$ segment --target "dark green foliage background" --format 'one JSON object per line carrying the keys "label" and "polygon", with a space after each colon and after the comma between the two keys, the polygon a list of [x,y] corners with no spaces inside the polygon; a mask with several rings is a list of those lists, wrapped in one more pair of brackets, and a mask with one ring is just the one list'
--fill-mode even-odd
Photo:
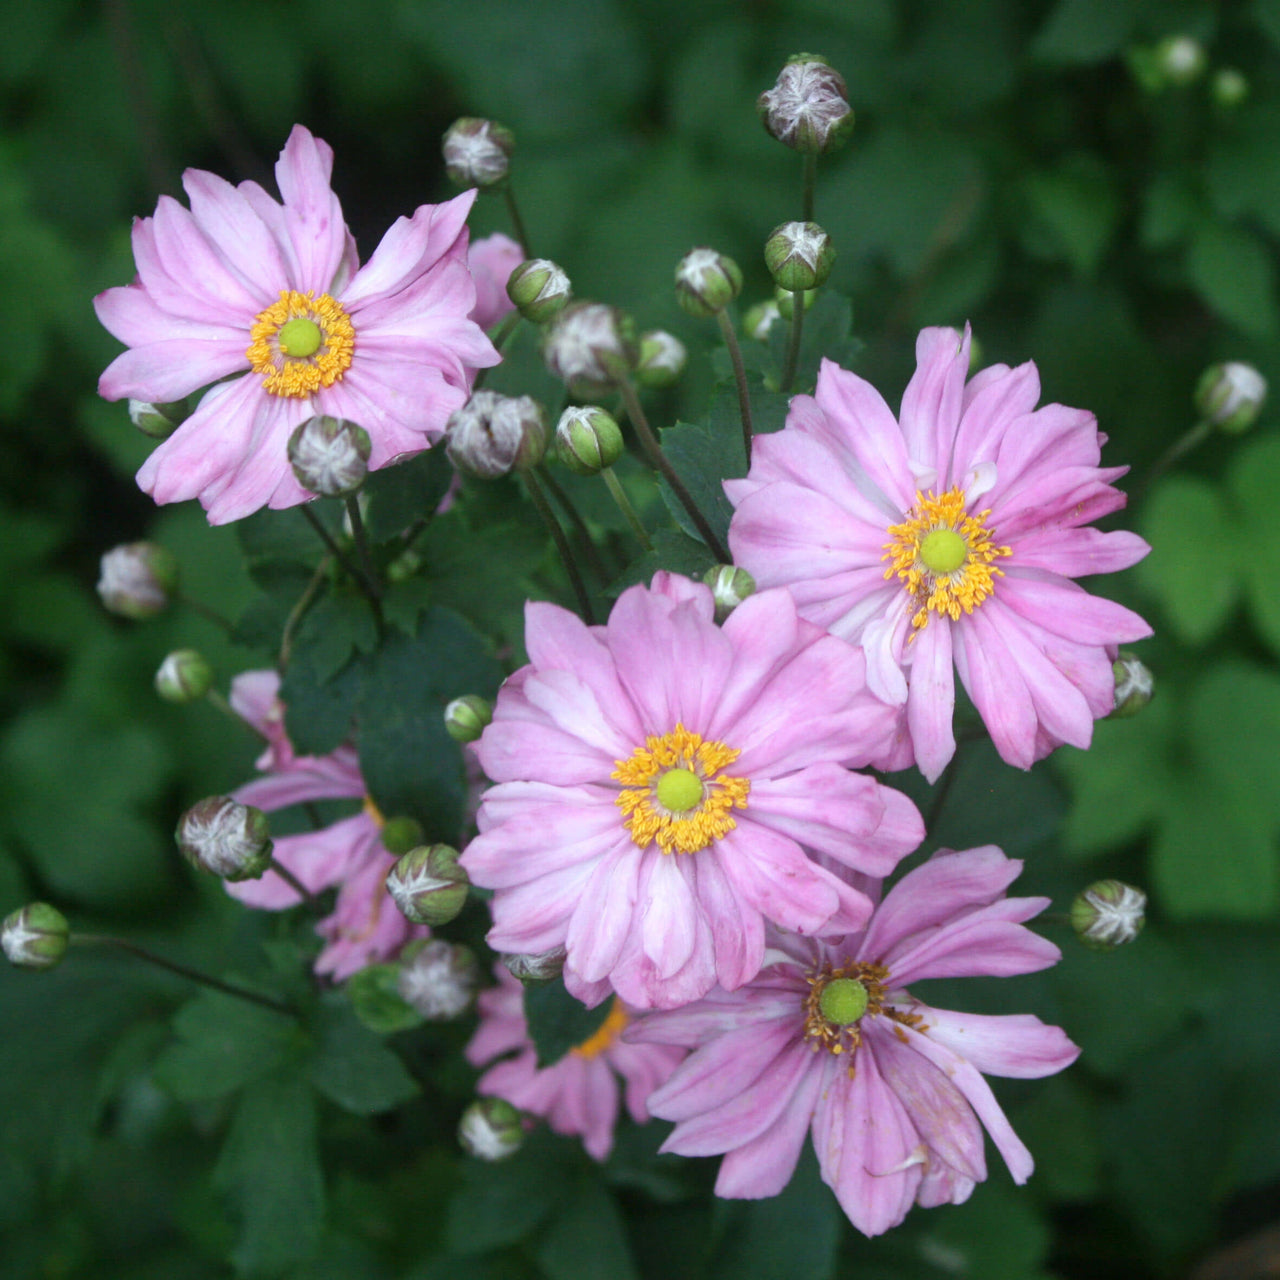
{"label": "dark green foliage background", "polygon": [[[997,1168],[966,1206],[923,1212],[872,1244],[850,1231],[807,1157],[784,1196],[758,1204],[712,1200],[713,1163],[657,1156],[663,1126],[624,1126],[602,1171],[574,1144],[540,1131],[511,1163],[486,1167],[461,1156],[452,1134],[475,1078],[459,1057],[468,1026],[372,1034],[341,999],[297,985],[315,945],[309,922],[246,912],[177,861],[168,834],[184,806],[249,777],[255,744],[208,705],[173,709],[151,694],[151,673],[172,647],[199,646],[227,678],[273,659],[286,602],[304,589],[316,553],[305,526],[286,517],[210,531],[196,508],[156,510],[131,482],[150,445],[93,388],[118,346],[95,324],[90,296],[132,276],[127,227],[191,165],[263,181],[294,120],[336,147],[335,186],[366,256],[393,218],[445,195],[438,136],[458,114],[493,115],[518,133],[517,187],[537,252],[563,262],[581,293],[626,305],[643,327],[670,327],[695,350],[691,377],[654,407],[695,474],[717,415],[707,353],[715,331],[677,312],[670,273],[687,248],[708,242],[738,258],[748,278],[743,304],[765,294],[762,237],[799,211],[799,162],[762,133],[752,105],[790,52],[820,50],[846,75],[860,124],[848,149],[822,165],[816,212],[840,248],[831,289],[852,298],[859,368],[897,401],[921,324],[972,322],[987,361],[1038,362],[1047,399],[1092,408],[1135,479],[1192,422],[1191,387],[1213,359],[1249,359],[1280,388],[1276,271],[1280,216],[1280,2],[1187,0],[232,0],[178,7],[154,0],[5,0],[0,48],[0,305],[7,320],[0,400],[0,915],[34,896],[57,902],[83,930],[114,931],[310,1007],[300,1026],[109,955],[79,954],[49,976],[0,971],[0,1277],[35,1278],[377,1280],[679,1280],[889,1280],[1207,1277],[1210,1258],[1280,1220],[1280,674],[1280,451],[1273,412],[1244,440],[1216,439],[1134,505],[1131,521],[1156,547],[1141,569],[1099,587],[1146,613],[1159,632],[1141,651],[1160,679],[1159,699],[1136,721],[1100,724],[1091,753],[1067,750],[1022,776],[978,748],[966,756],[930,845],[996,842],[1029,862],[1020,890],[1052,894],[1060,908],[1087,879],[1113,873],[1149,886],[1153,911],[1139,945],[1105,957],[1072,946],[1052,973],[921,993],[974,1011],[1032,1011],[1064,1025],[1085,1055],[1063,1078],[996,1087],[1040,1167],[1021,1191]],[[393,656],[374,663],[362,603],[333,594],[294,652],[298,734],[327,750],[353,712],[386,716],[419,651],[443,645],[473,688],[501,674],[479,635],[517,646],[523,597],[567,599],[564,584],[514,486],[477,491],[418,547],[428,568],[389,601]],[[399,740],[361,745],[374,793],[445,832],[459,821],[462,766],[426,715],[454,691],[439,679],[399,721]],[[179,553],[188,594],[239,620],[241,645],[188,609],[136,626],[105,615],[92,592],[102,551],[147,535]],[[1126,67],[1130,51],[1184,31],[1250,79],[1251,97],[1232,112],[1213,105],[1206,81],[1154,95]],[[440,479],[426,470],[380,480],[387,537]],[[494,385],[546,392],[531,349],[519,347]],[[697,565],[701,550],[666,522],[665,562]],[[433,762],[420,791],[405,793],[396,758]],[[476,232],[505,228],[500,200],[479,200]],[[453,936],[480,937],[484,913],[473,905]]]}

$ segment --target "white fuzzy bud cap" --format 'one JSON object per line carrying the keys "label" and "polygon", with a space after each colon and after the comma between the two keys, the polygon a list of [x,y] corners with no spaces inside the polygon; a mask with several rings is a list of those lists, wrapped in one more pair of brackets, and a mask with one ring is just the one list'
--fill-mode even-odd
{"label": "white fuzzy bud cap", "polygon": [[536,259],[523,262],[514,269],[507,283],[506,290],[509,298],[524,318],[539,324],[549,322],[564,309],[571,297],[571,284],[568,275],[554,262],[544,259]]}
{"label": "white fuzzy bud cap", "polygon": [[436,926],[448,923],[460,913],[468,895],[469,879],[465,870],[458,865],[458,850],[446,845],[437,844],[411,849],[401,857],[387,874],[386,888],[401,913],[412,923]]}
{"label": "white fuzzy bud cap", "polygon": [[186,704],[204,697],[212,687],[214,676],[213,669],[204,657],[195,649],[179,649],[166,656],[154,677],[154,683],[157,693],[167,701],[179,704]]}
{"label": "white fuzzy bud cap", "polygon": [[546,451],[547,429],[543,408],[529,396],[507,397],[492,391],[482,390],[473,394],[464,406],[452,414],[446,426],[445,443],[447,455],[458,470],[480,478],[491,479],[536,466]]}
{"label": "white fuzzy bud cap", "polygon": [[70,931],[68,923],[62,913],[47,903],[37,902],[23,907],[8,915],[0,926],[0,946],[9,962],[17,967],[35,970],[52,968],[60,962],[67,949]]}
{"label": "white fuzzy bud cap", "polygon": [[443,1021],[459,1016],[470,1006],[478,987],[479,971],[474,957],[468,948],[438,940],[407,946],[402,953],[397,982],[397,990],[402,999],[428,1021]]}
{"label": "white fuzzy bud cap", "polygon": [[128,412],[133,425],[144,434],[155,439],[165,440],[190,415],[190,408],[186,399],[174,402],[154,403],[131,399],[128,402]]}
{"label": "white fuzzy bud cap", "polygon": [[512,132],[500,124],[484,119],[463,117],[454,122],[444,134],[443,151],[447,173],[451,180],[461,187],[489,187],[499,185],[508,175],[510,158],[515,140]]}
{"label": "white fuzzy bud cap", "polygon": [[1229,434],[1243,433],[1255,423],[1266,400],[1268,389],[1267,381],[1255,367],[1243,362],[1227,362],[1209,367],[1200,378],[1194,397],[1197,409],[1211,423]]}
{"label": "white fuzzy bud cap", "polygon": [[523,1145],[525,1134],[520,1114],[507,1100],[495,1097],[488,1097],[477,1100],[464,1111],[458,1127],[458,1137],[460,1144],[467,1153],[485,1162],[496,1162],[510,1157]]}
{"label": "white fuzzy bud cap", "polygon": [[567,956],[565,947],[557,947],[545,952],[532,954],[507,954],[500,957],[503,964],[522,984],[540,984],[554,979],[562,973]]}
{"label": "white fuzzy bud cap", "polygon": [[112,612],[133,619],[144,619],[157,615],[168,607],[177,588],[178,562],[171,552],[155,543],[137,542],[115,547],[102,556],[97,591],[105,607]]}
{"label": "white fuzzy bud cap", "polygon": [[681,375],[687,362],[687,351],[684,344],[672,334],[661,330],[653,330],[640,335],[639,360],[636,370],[636,380],[641,386],[658,389],[673,385]]}
{"label": "white fuzzy bud cap", "polygon": [[271,862],[272,848],[267,818],[261,810],[242,804],[228,796],[213,796],[202,801],[184,813],[175,832],[175,838],[182,855],[197,868],[229,881],[261,878]]}
{"label": "white fuzzy bud cap", "polygon": [[1145,922],[1146,895],[1141,890],[1114,879],[1097,881],[1076,896],[1070,909],[1072,927],[1083,942],[1092,949],[1108,950],[1132,942],[1141,931]]}
{"label": "white fuzzy bud cap", "polygon": [[1119,719],[1128,718],[1140,712],[1150,701],[1154,691],[1154,678],[1149,668],[1129,651],[1120,650],[1113,664],[1113,673],[1115,680],[1115,702],[1109,717]]}
{"label": "white fuzzy bud cap", "polygon": [[743,281],[742,272],[733,260],[708,247],[695,247],[682,258],[676,267],[675,280],[677,300],[683,309],[691,315],[704,318],[715,315],[729,305],[740,293]]}
{"label": "white fuzzy bud cap", "polygon": [[546,331],[543,342],[544,359],[551,373],[572,388],[607,388],[630,372],[636,361],[633,325],[629,318],[615,307],[593,302],[577,302],[566,307]]}
{"label": "white fuzzy bud cap", "polygon": [[833,150],[843,143],[853,129],[854,114],[848,102],[847,87],[842,77],[821,58],[811,54],[800,54],[792,58],[780,73],[774,88],[760,95],[756,104],[766,131],[777,140],[802,153],[815,154]]}
{"label": "white fuzzy bud cap", "polygon": [[792,291],[813,289],[823,284],[829,276],[836,257],[836,251],[827,233],[816,222],[797,222],[784,223],[773,230],[765,245],[766,264],[777,286]]}
{"label": "white fuzzy bud cap", "polygon": [[310,492],[326,497],[348,496],[358,490],[366,478],[372,443],[366,431],[354,422],[326,415],[317,415],[306,420],[293,431],[288,440],[288,457],[298,483]]}

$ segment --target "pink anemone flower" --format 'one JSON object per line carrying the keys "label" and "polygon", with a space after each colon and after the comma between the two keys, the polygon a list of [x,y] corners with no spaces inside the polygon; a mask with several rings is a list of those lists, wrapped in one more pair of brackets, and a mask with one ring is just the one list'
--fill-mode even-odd
{"label": "pink anemone flower", "polygon": [[287,457],[287,437],[300,422],[319,413],[352,420],[369,432],[372,470],[423,450],[440,437],[451,413],[466,401],[475,368],[496,364],[499,356],[474,320],[475,286],[466,265],[466,220],[475,192],[397,220],[363,268],[330,183],[333,151],[299,124],[292,131],[275,169],[283,204],[253,181],[234,186],[213,174],[192,169],[182,175],[191,208],[161,196],[154,217],[134,220],[135,283],[106,290],[94,300],[100,322],[128,347],[103,373],[98,389],[105,398],[173,403],[212,383],[195,412],[151,454],[138,473],[138,483],[160,504],[198,497],[213,524],[237,520],[266,505],[282,509],[312,497],[297,483]]}
{"label": "pink anemone flower", "polygon": [[645,1015],[625,1033],[632,1042],[674,1044],[694,1051],[648,1102],[651,1114],[677,1123],[662,1149],[686,1156],[724,1155],[714,1190],[725,1198],[762,1198],[780,1193],[794,1170],[808,1130],[823,1176],[855,1227],[870,1237],[901,1223],[911,1206],[963,1202],[986,1175],[984,1125],[1019,1185],[1033,1172],[1033,1158],[1011,1128],[983,1074],[1035,1079],[1065,1069],[1080,1052],[1061,1031],[1029,1015],[979,1016],[931,1008],[906,992],[905,985],[929,978],[1021,974],[1046,968],[1061,958],[1058,948],[1021,925],[1048,905],[1048,898],[1005,898],[1003,894],[1023,865],[989,846],[961,852],[942,851],[907,875],[887,894],[864,932],[840,940],[771,935],[772,960],[752,982],[733,994],[717,991],[682,1009]]}
{"label": "pink anemone flower", "polygon": [[470,317],[487,331],[515,309],[507,292],[507,284],[511,274],[525,259],[526,255],[518,243],[504,234],[496,233],[471,243],[466,260],[476,286],[476,302]]}
{"label": "pink anemone flower", "polygon": [[875,693],[902,708],[915,761],[932,782],[953,756],[954,666],[1004,760],[1024,769],[1062,743],[1088,747],[1094,721],[1113,709],[1115,647],[1152,634],[1144,620],[1116,603],[1088,594],[1070,579],[1130,567],[1150,549],[1132,532],[1099,532],[1088,523],[1124,506],[1126,498],[1110,484],[1128,469],[1099,467],[1102,442],[1092,413],[1055,404],[1036,408],[1041,390],[1035,364],[989,366],[967,382],[970,334],[934,327],[918,335],[917,369],[904,394],[898,419],[870,383],[824,360],[814,396],[795,396],[783,431],[757,439],[748,478],[724,482],[735,511],[728,536],[735,558],[763,587],[786,585],[805,617],[866,650],[868,683]]}
{"label": "pink anemone flower", "polygon": [[[362,811],[315,831],[274,838],[273,855],[313,894],[338,885],[335,911],[317,924],[317,930],[327,943],[315,963],[315,971],[341,981],[365,966],[391,959],[410,939],[430,937],[427,927],[411,925],[395,907],[385,888],[385,876],[396,860],[381,843],[382,818],[368,799],[354,748],[345,744],[327,756],[297,756],[285,733],[277,672],[268,670],[244,673],[232,681],[230,702],[235,711],[267,740],[268,746],[256,764],[265,775],[231,792],[236,800],[267,812],[319,800],[364,798]],[[270,870],[260,879],[225,884],[229,894],[251,906],[277,911],[300,903],[298,891]]]}
{"label": "pink anemone flower", "polygon": [[600,1028],[557,1062],[539,1069],[523,1011],[523,988],[500,963],[493,968],[499,984],[479,994],[480,1025],[465,1051],[468,1060],[478,1067],[501,1057],[481,1078],[476,1088],[480,1094],[500,1097],[521,1110],[546,1119],[552,1129],[559,1134],[581,1136],[585,1149],[596,1161],[606,1160],[612,1148],[621,1099],[620,1076],[628,1110],[636,1124],[648,1121],[645,1099],[668,1078],[685,1055],[685,1050],[666,1045],[630,1044],[620,1038],[633,1013],[616,997]]}
{"label": "pink anemone flower", "polygon": [[595,1005],[612,989],[635,1008],[670,1007],[698,997],[716,983],[732,990],[753,977],[763,961],[765,919],[801,933],[845,933],[862,926],[872,910],[868,896],[828,866],[877,877],[887,874],[924,836],[921,818],[909,799],[850,769],[878,761],[892,749],[895,712],[865,690],[861,653],[799,618],[785,590],[751,596],[718,628],[708,587],[661,572],[650,587],[634,586],[620,595],[605,626],[589,627],[566,610],[541,602],[527,605],[525,641],[531,661],[500,689],[491,723],[475,746],[480,764],[495,784],[485,793],[478,816],[479,833],[460,859],[475,884],[495,890],[490,944],[498,951],[531,954],[566,947],[566,984],[582,1000]]}

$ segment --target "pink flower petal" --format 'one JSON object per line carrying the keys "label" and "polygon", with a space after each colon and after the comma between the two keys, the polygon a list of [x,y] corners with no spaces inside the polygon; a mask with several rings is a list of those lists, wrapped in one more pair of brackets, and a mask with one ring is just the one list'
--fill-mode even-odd
{"label": "pink flower petal", "polygon": [[[639,872],[642,855],[633,846],[629,845],[598,860],[578,899],[573,905],[565,944],[574,969],[589,982],[605,977],[614,966],[626,940],[637,904]],[[652,851],[647,857],[663,856]]]}
{"label": "pink flower petal", "polygon": [[921,331],[916,342],[917,369],[904,392],[899,419],[908,457],[913,464],[936,469],[946,465],[959,422],[965,382],[969,364],[969,333],[967,325],[963,334],[948,328],[928,328]]}
{"label": "pink flower petal", "polygon": [[333,162],[333,150],[301,125],[295,125],[274,169],[284,205],[285,220],[297,270],[293,287],[302,292],[326,293],[332,288],[344,256],[347,232],[340,205],[330,186]]}
{"label": "pink flower petal", "polygon": [[985,1075],[1021,1078],[1039,1078],[1056,1073],[1068,1066],[1079,1056],[1080,1049],[1069,1040],[1062,1028],[1046,1025],[1033,1015],[984,1016],[943,1010],[917,1005],[911,1010],[924,1016],[928,1037],[945,1046]]}
{"label": "pink flower petal", "polygon": [[955,696],[954,685],[951,623],[949,618],[933,614],[925,627],[914,633],[907,705],[907,721],[916,761],[925,778],[931,783],[936,781],[954,754],[955,742],[952,726]]}

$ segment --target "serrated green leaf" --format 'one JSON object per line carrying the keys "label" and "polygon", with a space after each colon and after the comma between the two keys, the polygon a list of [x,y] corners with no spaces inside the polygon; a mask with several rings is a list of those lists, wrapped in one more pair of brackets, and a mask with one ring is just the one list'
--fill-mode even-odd
{"label": "serrated green leaf", "polygon": [[384,619],[410,637],[416,634],[422,613],[433,603],[433,592],[430,584],[422,578],[415,577],[391,584],[381,600]]}
{"label": "serrated green leaf", "polygon": [[624,1223],[614,1198],[595,1178],[583,1176],[576,1181],[562,1207],[546,1228],[535,1248],[536,1258],[549,1280],[638,1280],[639,1274],[627,1240]]}
{"label": "serrated green leaf", "polygon": [[305,650],[308,665],[321,685],[326,684],[348,664],[354,653],[369,654],[378,646],[378,626],[370,604],[363,596],[349,591],[335,591],[324,597],[306,613],[294,640],[293,652]]}
{"label": "serrated green leaf", "polygon": [[293,649],[280,685],[280,696],[285,708],[285,729],[294,748],[299,754],[325,755],[333,751],[351,735],[353,715],[358,701],[363,671],[363,660],[355,657],[326,682],[320,680],[312,664],[310,649],[306,640],[300,639]]}
{"label": "serrated green leaf", "polygon": [[346,1110],[358,1115],[371,1115],[386,1111],[416,1096],[420,1090],[397,1055],[358,1017],[352,1004],[339,993],[333,993],[319,1008],[313,1029],[317,1039],[315,1051],[308,1065],[311,1081],[319,1091]]}
{"label": "serrated green leaf", "polygon": [[372,1032],[383,1035],[414,1028],[423,1022],[422,1016],[400,996],[398,988],[399,966],[394,964],[368,965],[354,974],[344,984],[344,991],[358,1020]]}
{"label": "serrated green leaf", "polygon": [[524,1011],[529,1034],[536,1047],[538,1067],[545,1067],[559,1061],[573,1047],[587,1040],[598,1030],[610,1013],[613,1002],[607,999],[590,1010],[567,991],[560,978],[550,981],[526,986],[524,992]]}
{"label": "serrated green leaf", "polygon": [[[697,508],[721,542],[725,541],[732,510],[721,483],[724,478],[745,476],[747,469],[740,425],[729,431],[717,431],[703,424],[678,423],[661,431],[663,452],[683,482]],[[684,533],[691,538],[700,538],[697,528],[684,505],[663,479],[660,490],[670,512]]]}
{"label": "serrated green leaf", "polygon": [[646,553],[630,565],[608,588],[608,593],[615,596],[636,583],[648,584],[655,573],[661,570],[685,575],[699,581],[716,562],[713,554],[704,543],[677,530],[659,529],[652,534],[653,550]]}
{"label": "serrated green leaf", "polygon": [[420,520],[429,519],[435,512],[454,479],[455,473],[442,448],[433,448],[406,461],[369,474],[363,489],[365,526],[369,537],[375,544],[389,541]]}

